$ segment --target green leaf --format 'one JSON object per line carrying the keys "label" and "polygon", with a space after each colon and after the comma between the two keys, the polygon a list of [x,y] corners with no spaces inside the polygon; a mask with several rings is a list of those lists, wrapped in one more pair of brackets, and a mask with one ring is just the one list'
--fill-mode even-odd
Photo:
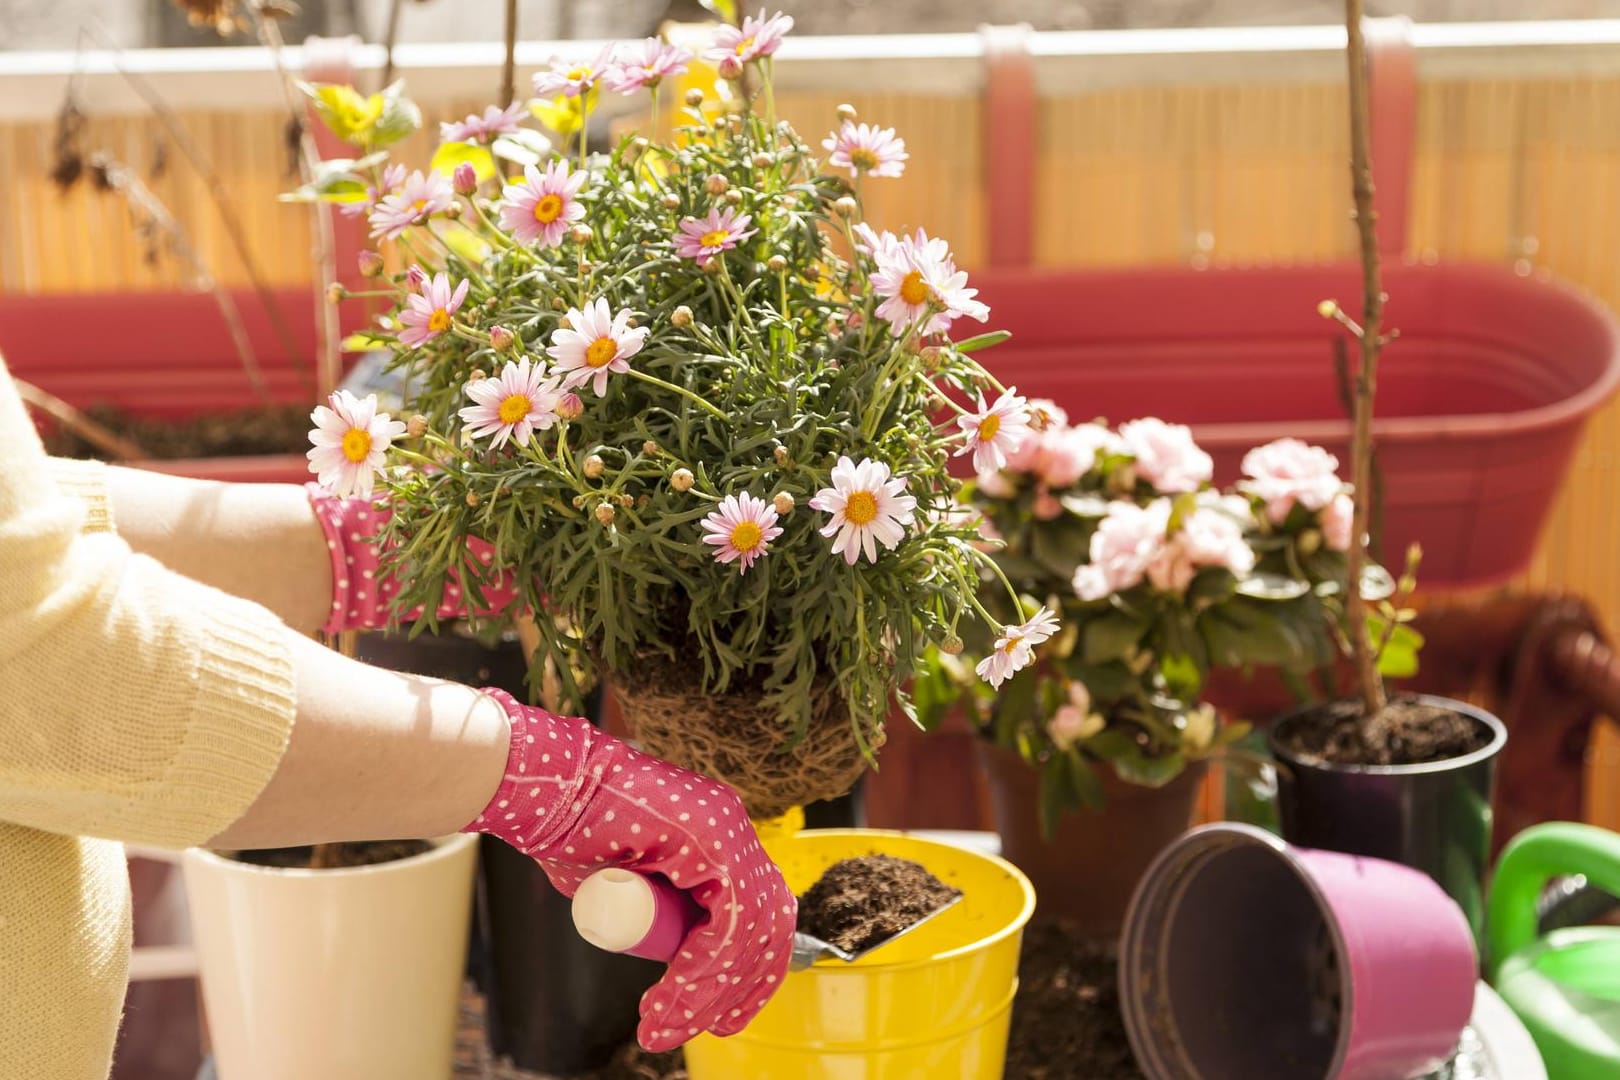
{"label": "green leaf", "polygon": [[476,143],[462,142],[447,142],[440,145],[431,159],[431,169],[450,177],[459,165],[466,163],[472,165],[479,183],[492,179],[497,173],[494,157],[489,149]]}
{"label": "green leaf", "polygon": [[1087,751],[1110,762],[1121,779],[1127,782],[1154,788],[1163,786],[1182,772],[1186,763],[1180,752],[1153,757],[1146,757],[1134,740],[1118,729],[1107,729],[1087,741]]}
{"label": "green leaf", "polygon": [[1109,610],[1086,621],[1083,632],[1082,657],[1087,664],[1099,664],[1127,658],[1148,628],[1146,623],[1117,610]]}
{"label": "green leaf", "polygon": [[1197,699],[1204,680],[1204,672],[1193,656],[1182,653],[1171,653],[1162,657],[1159,666],[1168,694],[1180,701],[1192,701]]}
{"label": "green leaf", "polygon": [[1066,762],[1069,782],[1080,803],[1093,809],[1100,809],[1105,802],[1101,779],[1077,748],[1072,748],[1063,755]]}
{"label": "green leaf", "polygon": [[995,346],[1007,341],[1012,336],[1009,331],[998,330],[979,334],[957,343],[952,346],[956,352],[966,354]]}
{"label": "green leaf", "polygon": [[735,0],[700,0],[701,6],[727,23],[736,23],[737,10]]}
{"label": "green leaf", "polygon": [[1042,769],[1039,784],[1040,821],[1043,838],[1049,839],[1054,835],[1061,815],[1072,805],[1072,796],[1068,789],[1068,778],[1063,755],[1055,755],[1047,761]]}
{"label": "green leaf", "polygon": [[385,105],[382,94],[363,95],[352,86],[339,84],[317,84],[298,82],[298,87],[311,101],[320,119],[333,134],[344,141],[356,145],[366,145],[366,135],[374,126],[382,115]]}
{"label": "green leaf", "polygon": [[[1407,678],[1416,675],[1419,669],[1419,652],[1424,642],[1424,636],[1409,624],[1398,622],[1378,658],[1377,671],[1386,678]],[[1384,617],[1368,614],[1368,633],[1374,645],[1381,641],[1388,625]]]}
{"label": "green leaf", "polygon": [[497,138],[490,146],[494,156],[525,166],[539,164],[552,151],[552,142],[543,134],[530,128],[522,128]]}
{"label": "green leaf", "polygon": [[382,92],[383,108],[380,115],[370,129],[367,145],[373,148],[389,145],[411,135],[421,127],[422,117],[419,108],[403,95],[404,85],[402,81],[397,81]]}
{"label": "green leaf", "polygon": [[1306,595],[1311,591],[1309,583],[1287,575],[1271,573],[1252,573],[1239,579],[1234,590],[1241,595],[1260,600],[1292,600]]}
{"label": "green leaf", "polygon": [[366,331],[359,331],[346,336],[339,345],[342,352],[364,352],[391,349],[393,344],[391,340]]}
{"label": "green leaf", "polygon": [[996,741],[1002,745],[1013,745],[1020,733],[1027,731],[1038,721],[1036,702],[1037,679],[1034,670],[1025,670],[1003,684],[995,706]]}

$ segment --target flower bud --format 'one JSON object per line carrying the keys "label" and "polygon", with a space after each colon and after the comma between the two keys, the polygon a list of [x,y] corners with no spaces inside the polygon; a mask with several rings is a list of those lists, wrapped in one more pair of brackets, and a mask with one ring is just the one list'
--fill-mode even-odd
{"label": "flower bud", "polygon": [[480,368],[474,368],[469,375],[468,382],[483,382],[487,377],[486,373]]}
{"label": "flower bud", "polygon": [[729,182],[725,176],[718,174],[712,174],[705,180],[705,190],[711,195],[717,196],[725,194],[730,188]]}
{"label": "flower bud", "polygon": [[729,80],[739,79],[743,71],[743,63],[734,55],[729,55],[721,59],[717,66],[718,77]]}
{"label": "flower bud", "polygon": [[782,256],[778,254],[772,256],[767,260],[766,265],[767,269],[774,273],[781,273],[787,269],[787,260]]}
{"label": "flower bud", "polygon": [[723,268],[721,260],[719,258],[711,256],[699,260],[699,268],[703,273],[713,275],[718,274]]}
{"label": "flower bud", "polygon": [[954,656],[960,654],[964,648],[964,643],[960,637],[954,634],[949,634],[939,644],[940,651],[944,654]]}
{"label": "flower bud", "polygon": [[453,188],[456,193],[463,196],[470,196],[475,193],[478,187],[478,180],[475,168],[468,162],[463,162],[456,166],[452,174]]}
{"label": "flower bud", "polygon": [[944,357],[944,350],[937,346],[926,346],[920,350],[919,357],[925,371],[932,373],[938,370]]}
{"label": "flower bud", "polygon": [[685,328],[691,325],[693,321],[693,313],[689,306],[679,305],[671,314],[670,320],[672,325],[678,328]]}
{"label": "flower bud", "polygon": [[491,326],[489,333],[491,347],[497,351],[505,351],[512,348],[516,341],[516,335],[510,330],[500,325]]}
{"label": "flower bud", "polygon": [[833,202],[832,208],[837,215],[848,218],[858,212],[859,206],[855,199],[849,196],[843,196]]}
{"label": "flower bud", "polygon": [[427,283],[428,276],[425,270],[418,265],[412,265],[406,273],[407,286],[413,290],[418,291]]}
{"label": "flower bud", "polygon": [[1321,548],[1323,537],[1320,530],[1313,528],[1307,528],[1300,533],[1297,543],[1300,553],[1304,555],[1311,555]]}
{"label": "flower bud", "polygon": [[598,455],[592,453],[583,460],[583,474],[590,479],[596,479],[602,476],[605,469],[605,460]]}
{"label": "flower bud", "polygon": [[357,257],[358,268],[361,275],[366,278],[378,278],[384,271],[384,261],[380,253],[368,249],[360,251]]}
{"label": "flower bud", "polygon": [[585,503],[585,499],[583,495],[575,495],[571,501],[574,508],[583,508]]}
{"label": "flower bud", "polygon": [[591,274],[596,268],[594,264],[588,260],[581,260],[579,264],[579,271],[583,274]]}
{"label": "flower bud", "polygon": [[347,290],[340,282],[333,282],[328,285],[326,292],[326,298],[329,303],[336,304],[340,302],[346,298],[348,294]]}
{"label": "flower bud", "polygon": [[658,454],[660,449],[657,443],[652,440],[645,440],[640,451],[645,456],[654,456]]}
{"label": "flower bud", "polygon": [[413,414],[407,422],[407,436],[411,438],[420,438],[425,434],[428,428],[428,420],[423,414]]}
{"label": "flower bud", "polygon": [[459,219],[463,213],[463,206],[459,203],[452,203],[442,211],[442,216],[448,220],[454,221]]}
{"label": "flower bud", "polygon": [[627,493],[623,493],[618,498],[619,505],[623,508],[628,509],[635,505],[635,500],[633,496]]}
{"label": "flower bud", "polygon": [[647,138],[642,136],[637,136],[630,143],[628,147],[628,156],[633,160],[637,159],[648,150],[651,144]]}
{"label": "flower bud", "polygon": [[786,515],[794,509],[795,503],[794,497],[786,492],[778,492],[773,498],[773,507],[779,515]]}
{"label": "flower bud", "polygon": [[856,109],[852,104],[844,103],[838,106],[836,112],[839,119],[843,121],[856,121],[858,114]]}
{"label": "flower bud", "polygon": [[567,311],[567,303],[560,297],[554,297],[551,302],[551,307],[557,311]]}
{"label": "flower bud", "polygon": [[666,193],[661,198],[661,204],[668,209],[677,209],[681,206],[681,201],[679,196],[673,193]]}
{"label": "flower bud", "polygon": [[734,190],[730,190],[722,197],[722,201],[729,205],[736,206],[742,203],[744,196],[740,191]]}
{"label": "flower bud", "polygon": [[583,402],[578,394],[570,391],[562,395],[556,407],[557,415],[564,420],[575,420],[583,413]]}
{"label": "flower bud", "polygon": [[695,480],[694,474],[690,470],[683,468],[679,468],[670,475],[670,485],[676,492],[685,492],[690,490]]}
{"label": "flower bud", "polygon": [[468,507],[477,507],[481,501],[480,497],[475,491],[468,491],[465,496],[465,502]]}
{"label": "flower bud", "polygon": [[686,105],[691,108],[695,108],[701,105],[704,99],[704,95],[702,90],[697,88],[692,88],[687,91],[684,99]]}
{"label": "flower bud", "polygon": [[754,154],[751,160],[751,163],[755,169],[764,170],[773,166],[775,162],[774,156],[770,152],[761,151]]}
{"label": "flower bud", "polygon": [[615,521],[617,513],[614,507],[610,504],[605,502],[600,504],[595,508],[594,515],[597,521],[604,526],[611,526]]}
{"label": "flower bud", "polygon": [[779,466],[784,466],[789,460],[789,452],[784,446],[777,446],[774,450],[773,455],[775,463]]}
{"label": "flower bud", "polygon": [[595,234],[589,225],[581,224],[573,227],[570,233],[570,238],[577,244],[582,246],[590,242]]}

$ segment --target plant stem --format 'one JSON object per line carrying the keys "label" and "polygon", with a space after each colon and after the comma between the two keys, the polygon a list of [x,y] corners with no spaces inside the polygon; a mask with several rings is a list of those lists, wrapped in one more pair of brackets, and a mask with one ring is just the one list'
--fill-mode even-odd
{"label": "plant stem", "polygon": [[515,55],[518,19],[518,7],[517,0],[508,0],[505,6],[504,29],[504,56],[500,94],[500,103],[502,108],[510,107],[515,98]]}
{"label": "plant stem", "polygon": [[1351,163],[1354,216],[1359,236],[1363,279],[1363,305],[1360,331],[1361,359],[1355,390],[1354,426],[1351,448],[1353,471],[1354,501],[1352,542],[1348,552],[1346,615],[1363,708],[1362,729],[1364,736],[1386,707],[1386,693],[1368,634],[1368,614],[1360,583],[1368,556],[1368,521],[1371,502],[1372,422],[1378,360],[1382,343],[1383,296],[1376,233],[1370,153],[1367,62],[1363,30],[1362,0],[1346,0],[1347,55],[1351,129]]}

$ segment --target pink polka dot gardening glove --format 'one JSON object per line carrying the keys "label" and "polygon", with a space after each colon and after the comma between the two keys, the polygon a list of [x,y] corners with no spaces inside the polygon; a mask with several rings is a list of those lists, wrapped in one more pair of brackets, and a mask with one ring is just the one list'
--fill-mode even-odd
{"label": "pink polka dot gardening glove", "polygon": [[649,1052],[673,1049],[705,1030],[724,1037],[741,1031],[767,1002],[785,976],[791,953],[798,904],[775,866],[765,854],[737,796],[713,781],[640,753],[582,720],[561,718],[519,703],[501,690],[485,690],[502,703],[512,721],[512,738],[505,778],[490,803],[466,831],[488,833],[538,859],[553,884],[570,898],[585,877],[610,865],[660,875],[683,890],[706,912],[688,933],[662,979],[643,996],[638,1040]]}
{"label": "pink polka dot gardening glove", "polygon": [[[389,624],[398,583],[380,571],[380,549],[375,539],[391,516],[391,509],[370,499],[335,496],[314,482],[304,485],[326,540],[332,566],[333,598],[326,623],[320,629],[329,634],[358,629],[381,629]],[[483,614],[503,610],[516,594],[511,581],[499,581],[481,586],[484,604],[476,613]],[[457,578],[448,585],[436,612],[440,618],[455,618],[468,614],[468,601]],[[489,545],[475,539],[469,542],[469,556],[487,565],[492,557]],[[421,615],[421,608],[401,615],[407,622]]]}

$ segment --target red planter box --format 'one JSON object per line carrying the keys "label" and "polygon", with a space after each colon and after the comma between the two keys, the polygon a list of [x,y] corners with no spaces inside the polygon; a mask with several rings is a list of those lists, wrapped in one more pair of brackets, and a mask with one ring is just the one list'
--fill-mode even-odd
{"label": "red planter box", "polygon": [[[1394,563],[1413,540],[1423,546],[1422,577],[1427,584],[1454,586],[1502,582],[1526,568],[1587,419],[1620,385],[1620,329],[1611,313],[1586,296],[1547,280],[1485,265],[1387,265],[1387,321],[1400,335],[1382,354],[1375,427],[1384,491],[1383,549]],[[1001,380],[1028,395],[1052,398],[1076,420],[1097,416],[1116,423],[1148,414],[1188,424],[1215,459],[1218,484],[1235,480],[1245,450],[1286,434],[1320,444],[1337,454],[1348,477],[1349,416],[1340,394],[1333,343],[1345,330],[1316,313],[1320,301],[1333,298],[1351,313],[1360,310],[1360,267],[1339,265],[1266,269],[1078,271],[1027,269],[977,272],[972,281],[992,310],[991,325],[1012,331],[1013,339],[982,356]]]}

